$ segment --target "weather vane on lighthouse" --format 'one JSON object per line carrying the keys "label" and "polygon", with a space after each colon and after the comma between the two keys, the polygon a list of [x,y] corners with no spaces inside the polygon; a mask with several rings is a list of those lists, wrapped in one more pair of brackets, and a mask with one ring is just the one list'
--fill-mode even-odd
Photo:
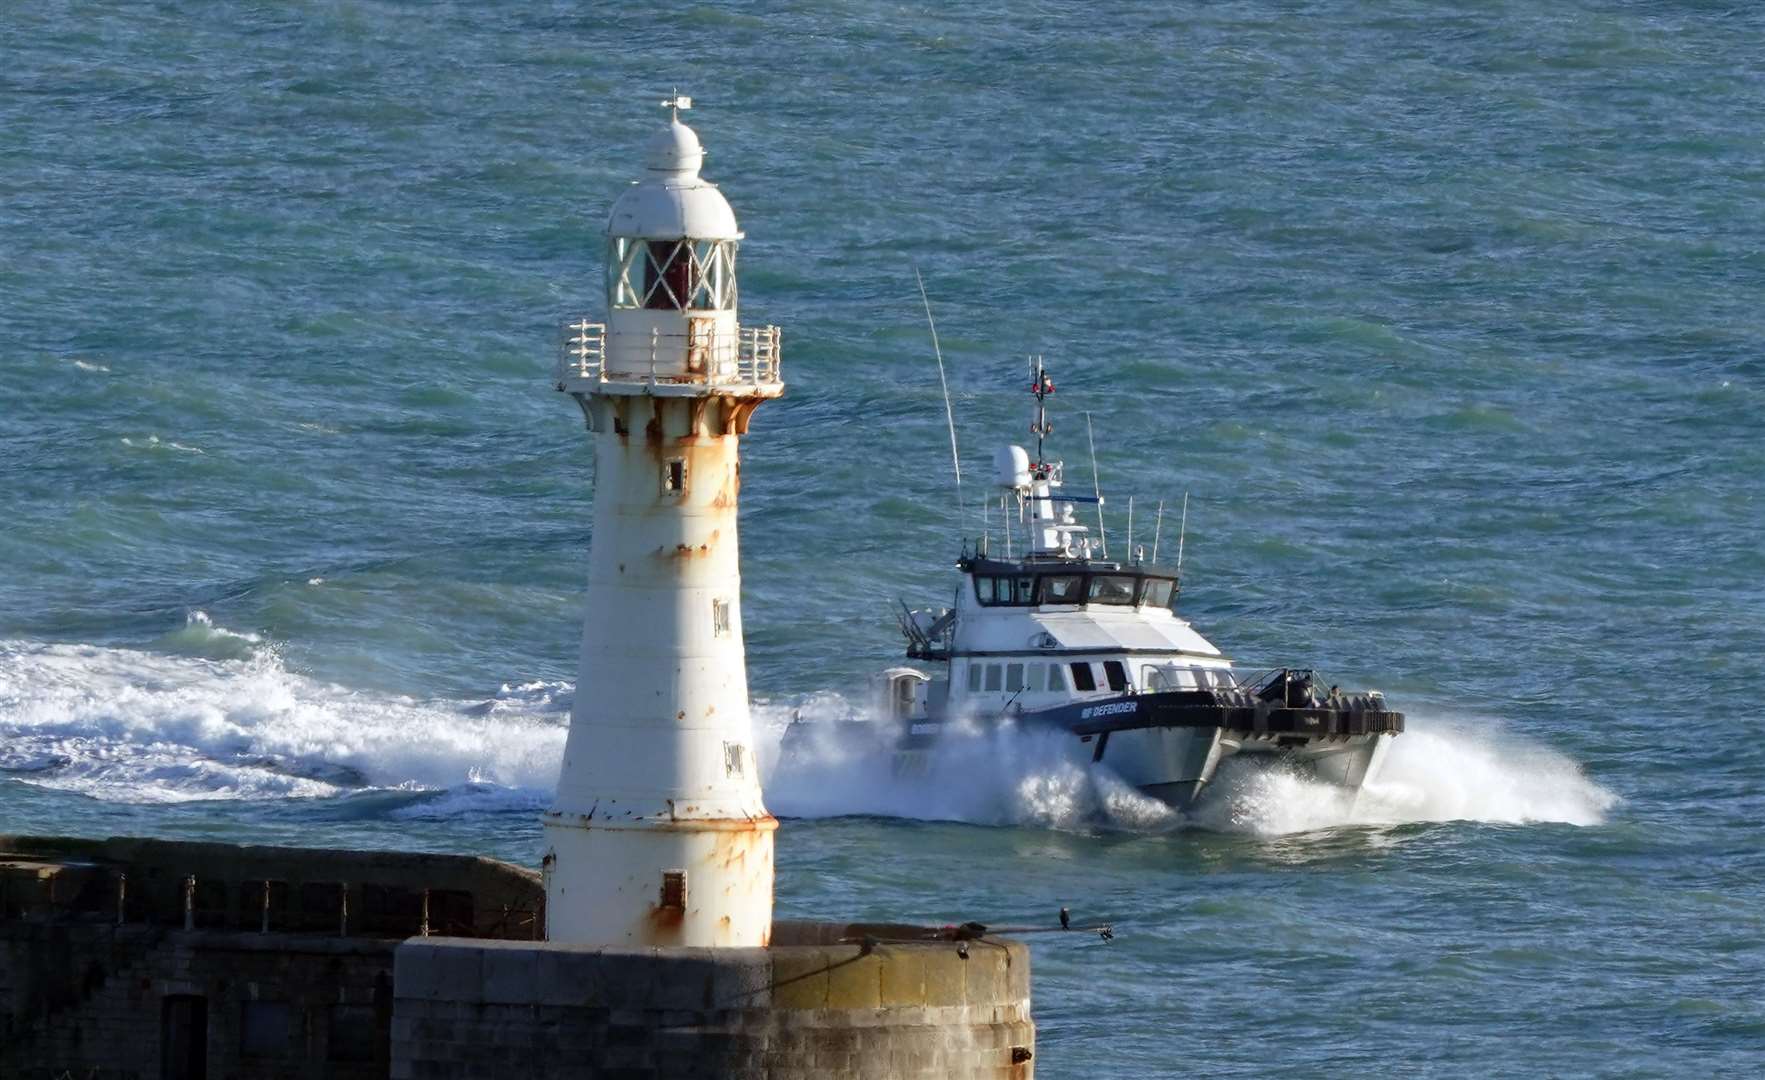
{"label": "weather vane on lighthouse", "polygon": [[692,100],[677,93],[663,103],[671,118],[645,147],[646,176],[621,195],[610,210],[606,252],[607,321],[570,323],[555,385],[581,405],[595,448],[595,512],[579,677],[556,799],[546,818],[547,935],[555,941],[613,945],[758,946],[769,941],[773,896],[773,818],[764,807],[754,754],[742,630],[738,550],[739,440],[759,404],[782,393],[777,326],[743,327],[737,321],[736,252],[742,234],[725,196],[698,175],[704,153],[696,134],[677,118]]}

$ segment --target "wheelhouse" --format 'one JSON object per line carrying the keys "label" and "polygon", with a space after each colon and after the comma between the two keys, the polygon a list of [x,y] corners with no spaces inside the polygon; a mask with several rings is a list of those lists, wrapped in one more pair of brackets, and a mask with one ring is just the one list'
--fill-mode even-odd
{"label": "wheelhouse", "polygon": [[969,571],[975,601],[983,607],[1085,606],[1170,607],[1179,589],[1175,572],[1149,566],[1104,564],[1081,568],[1068,564],[1037,568],[1031,564],[972,562],[962,568]]}

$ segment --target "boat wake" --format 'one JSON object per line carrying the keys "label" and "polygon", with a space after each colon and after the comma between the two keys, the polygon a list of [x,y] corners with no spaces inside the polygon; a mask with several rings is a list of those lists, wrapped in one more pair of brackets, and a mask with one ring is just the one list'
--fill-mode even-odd
{"label": "boat wake", "polygon": [[185,627],[158,643],[183,655],[69,644],[0,641],[0,776],[113,802],[162,803],[210,799],[323,798],[381,789],[408,792],[397,812],[420,817],[514,801],[544,806],[555,784],[568,719],[569,688],[550,683],[506,687],[482,702],[431,701],[351,690],[287,671],[277,650],[251,635],[226,631],[196,611]]}
{"label": "boat wake", "polygon": [[[288,671],[274,645],[217,626],[199,611],[158,646],[182,655],[81,645],[0,640],[0,777],[119,803],[341,798],[365,816],[438,820],[545,808],[555,786],[573,693],[568,683],[509,684],[480,701],[428,700],[353,690]],[[1070,755],[1070,737],[1043,732],[956,732],[914,768],[898,769],[892,748],[841,739],[839,723],[854,710],[840,694],[818,694],[791,706],[756,701],[753,712],[768,806],[781,817],[880,816],[1083,831],[1166,832],[1184,828],[1274,837],[1342,826],[1444,821],[1599,823],[1617,799],[1561,754],[1508,734],[1480,734],[1452,721],[1421,719],[1396,739],[1379,777],[1357,795],[1297,773],[1228,760],[1203,798],[1185,815]],[[782,734],[798,714],[813,720],[816,734],[785,755],[778,750]]]}
{"label": "boat wake", "polygon": [[1338,827],[1452,821],[1596,825],[1617,800],[1614,794],[1586,777],[1572,759],[1510,734],[1479,734],[1450,720],[1422,718],[1394,741],[1378,778],[1356,793],[1290,769],[1234,758],[1222,764],[1212,785],[1187,813],[1179,813],[1099,768],[1071,759],[1070,736],[1009,731],[950,735],[921,769],[897,769],[892,749],[839,738],[837,699],[820,698],[797,710],[756,707],[756,726],[779,738],[795,711],[828,714],[812,736],[785,754],[773,753],[765,783],[768,806],[778,815],[796,817],[871,815],[1088,831],[1162,832],[1185,828],[1259,836],[1280,836]]}

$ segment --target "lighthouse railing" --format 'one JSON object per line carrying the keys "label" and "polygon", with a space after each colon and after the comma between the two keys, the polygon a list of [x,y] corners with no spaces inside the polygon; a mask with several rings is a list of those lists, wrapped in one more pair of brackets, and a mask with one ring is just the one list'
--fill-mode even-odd
{"label": "lighthouse railing", "polygon": [[[701,330],[685,335],[669,335],[653,330],[635,355],[624,347],[610,368],[606,324],[582,320],[563,323],[554,382],[560,390],[569,384],[618,382],[654,385],[767,386],[781,382],[781,335],[778,326],[742,326],[729,333]],[[669,365],[668,357],[684,358],[685,369],[679,369],[680,359]]]}

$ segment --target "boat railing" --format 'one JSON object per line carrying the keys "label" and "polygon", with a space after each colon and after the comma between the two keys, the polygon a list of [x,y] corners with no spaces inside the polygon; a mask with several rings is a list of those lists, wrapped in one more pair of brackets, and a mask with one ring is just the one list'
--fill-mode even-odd
{"label": "boat railing", "polygon": [[[570,384],[620,382],[659,384],[694,384],[735,387],[776,386],[782,379],[781,332],[778,326],[739,326],[727,333],[710,326],[683,334],[665,334],[653,329],[646,344],[634,356],[622,349],[618,364],[609,364],[606,324],[582,319],[562,324],[556,370],[557,389],[570,389]],[[668,361],[683,355],[687,358],[684,372]]]}

